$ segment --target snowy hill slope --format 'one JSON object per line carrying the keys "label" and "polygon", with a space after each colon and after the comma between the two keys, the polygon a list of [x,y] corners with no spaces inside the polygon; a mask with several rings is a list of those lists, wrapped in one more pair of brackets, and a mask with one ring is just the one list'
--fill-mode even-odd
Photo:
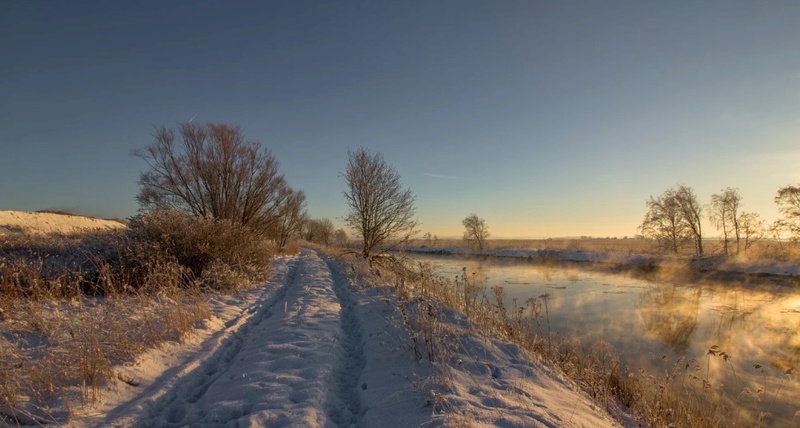
{"label": "snowy hill slope", "polygon": [[122,228],[126,226],[119,222],[75,215],[39,212],[11,211],[0,211],[0,235],[23,234],[36,234],[69,233],[99,229],[114,229]]}

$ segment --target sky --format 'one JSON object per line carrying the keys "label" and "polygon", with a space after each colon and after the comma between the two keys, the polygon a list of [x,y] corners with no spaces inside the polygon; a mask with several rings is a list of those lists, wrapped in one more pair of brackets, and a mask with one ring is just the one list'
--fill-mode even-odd
{"label": "sky", "polygon": [[[137,213],[138,176],[147,166],[129,152],[152,143],[154,127],[190,121],[238,124],[250,140],[258,141],[275,155],[290,186],[306,192],[309,215],[333,220],[339,227],[348,210],[342,195],[348,152],[363,146],[384,156],[414,193],[421,231],[444,237],[461,235],[463,218],[474,212],[486,220],[493,237],[634,236],[645,215],[647,199],[681,183],[692,187],[703,204],[726,186],[740,189],[744,208],[772,222],[779,215],[773,199],[778,189],[800,181],[800,1],[672,1],[668,2],[494,1],[203,1],[69,2],[0,0],[0,210],[62,209],[103,217],[129,217]],[[706,235],[720,234],[708,225]]]}

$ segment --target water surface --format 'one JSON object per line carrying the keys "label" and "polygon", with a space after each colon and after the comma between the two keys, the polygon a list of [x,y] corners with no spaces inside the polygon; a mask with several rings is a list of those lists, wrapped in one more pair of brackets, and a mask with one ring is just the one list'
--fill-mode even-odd
{"label": "water surface", "polygon": [[[701,368],[695,375],[706,380],[728,400],[734,400],[740,427],[763,411],[772,414],[766,421],[766,426],[800,426],[800,383],[795,375],[785,375],[787,369],[800,366],[800,288],[779,279],[762,278],[748,281],[696,282],[657,280],[549,265],[509,258],[414,254],[411,258],[432,264],[439,275],[455,280],[465,266],[470,277],[485,277],[488,288],[499,284],[508,292],[506,308],[514,297],[522,304],[529,298],[547,294],[550,328],[562,336],[578,337],[590,343],[601,339],[611,343],[631,370],[643,369],[650,373],[661,373],[681,357],[696,361]],[[707,353],[713,346],[731,357],[727,360]]]}

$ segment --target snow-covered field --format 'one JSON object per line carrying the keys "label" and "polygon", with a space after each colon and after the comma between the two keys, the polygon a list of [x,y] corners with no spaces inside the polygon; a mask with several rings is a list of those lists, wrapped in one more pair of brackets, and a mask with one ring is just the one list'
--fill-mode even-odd
{"label": "snow-covered field", "polygon": [[125,227],[122,223],[111,220],[105,220],[75,215],[18,211],[7,211],[0,211],[0,235],[17,234],[39,234],[62,233],[70,233],[98,229],[116,229]]}
{"label": "snow-covered field", "polygon": [[439,326],[454,342],[452,361],[459,361],[445,370],[415,355],[391,286],[368,286],[319,250],[303,249],[299,255],[275,259],[273,281],[236,297],[217,297],[211,303],[215,315],[182,344],[170,343],[139,357],[135,364],[116,368],[139,384],[135,387],[119,381],[105,392],[100,403],[77,410],[66,426],[266,426],[270,427],[299,426],[319,427],[340,426],[389,427],[448,426],[599,427],[617,424],[568,381],[530,359],[514,345],[482,337],[462,323]]}

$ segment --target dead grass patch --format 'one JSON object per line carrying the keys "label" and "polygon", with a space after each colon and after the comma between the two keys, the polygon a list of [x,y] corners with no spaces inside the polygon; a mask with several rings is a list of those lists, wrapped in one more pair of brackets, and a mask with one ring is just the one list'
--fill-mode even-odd
{"label": "dead grass patch", "polygon": [[119,295],[105,298],[83,297],[67,300],[39,300],[19,299],[8,312],[0,328],[0,418],[57,422],[54,415],[79,405],[100,399],[104,390],[120,380],[130,384],[132,380],[119,379],[112,367],[131,361],[144,350],[165,341],[179,341],[200,321],[209,317],[210,312],[203,296],[196,292],[175,290],[171,293],[155,297],[144,295]]}
{"label": "dead grass patch", "polygon": [[63,235],[0,236],[0,425],[60,423],[67,419],[72,408],[101,399],[104,391],[121,381],[131,385],[137,382],[114,372],[114,367],[134,360],[137,355],[166,341],[181,341],[198,322],[211,316],[205,292],[235,292],[266,276],[274,249],[266,240],[247,229],[224,222],[192,218],[176,213],[159,213],[136,218],[127,230]]}

